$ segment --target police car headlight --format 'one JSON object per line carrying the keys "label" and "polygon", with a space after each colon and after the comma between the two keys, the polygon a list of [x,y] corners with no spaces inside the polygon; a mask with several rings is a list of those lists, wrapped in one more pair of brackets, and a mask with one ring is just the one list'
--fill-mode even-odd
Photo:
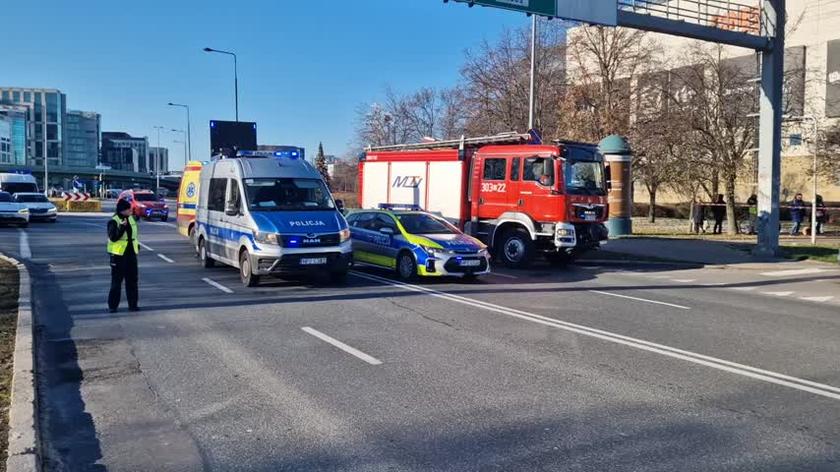
{"label": "police car headlight", "polygon": [[47,209],[47,213],[54,213],[58,210],[54,206]]}
{"label": "police car headlight", "polygon": [[255,241],[260,243],[267,244],[277,245],[278,241],[277,234],[273,233],[261,232],[257,232],[255,235]]}
{"label": "police car headlight", "polygon": [[342,229],[339,234],[340,236],[340,242],[344,242],[350,239],[351,237],[351,233],[349,229]]}
{"label": "police car headlight", "polygon": [[30,211],[26,208],[21,208],[23,209],[19,209],[18,212],[20,214],[28,214],[29,212]]}
{"label": "police car headlight", "polygon": [[435,248],[423,245],[419,245],[428,255],[433,256],[434,256],[442,252],[440,248]]}

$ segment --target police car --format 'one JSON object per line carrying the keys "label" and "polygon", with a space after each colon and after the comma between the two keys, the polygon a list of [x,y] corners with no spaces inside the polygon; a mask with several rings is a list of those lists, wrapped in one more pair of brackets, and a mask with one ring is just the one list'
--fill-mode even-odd
{"label": "police car", "polygon": [[393,269],[400,279],[407,280],[417,276],[445,276],[472,277],[490,272],[490,258],[486,246],[478,240],[463,233],[444,219],[422,210],[416,206],[402,206],[382,204],[378,210],[361,210],[352,213],[346,217],[350,228],[355,262]]}

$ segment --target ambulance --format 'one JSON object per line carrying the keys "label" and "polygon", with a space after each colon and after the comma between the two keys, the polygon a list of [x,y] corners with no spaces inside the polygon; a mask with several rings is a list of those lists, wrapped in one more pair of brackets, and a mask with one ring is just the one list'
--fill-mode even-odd
{"label": "ambulance", "polygon": [[183,173],[179,190],[177,205],[177,225],[179,233],[183,236],[193,239],[195,223],[196,209],[199,197],[200,174],[204,163],[200,161],[189,161],[185,167]]}

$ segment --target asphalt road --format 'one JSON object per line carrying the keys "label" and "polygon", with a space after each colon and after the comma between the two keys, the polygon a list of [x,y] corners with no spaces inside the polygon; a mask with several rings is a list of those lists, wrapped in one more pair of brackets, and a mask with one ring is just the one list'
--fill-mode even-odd
{"label": "asphalt road", "polygon": [[0,227],[0,252],[24,259],[34,276],[35,316],[40,325],[38,341],[41,423],[48,470],[350,470],[570,470],[579,471],[840,470],[840,304],[828,294],[840,279],[840,272],[808,266],[782,266],[781,270],[634,265],[503,271],[475,283],[424,280],[411,285],[394,283],[384,271],[357,270],[344,285],[278,280],[252,290],[240,286],[235,269],[202,269],[172,224],[141,222],[141,313],[106,314],[109,268],[105,252],[105,218],[66,217],[56,224],[33,224],[26,231]]}

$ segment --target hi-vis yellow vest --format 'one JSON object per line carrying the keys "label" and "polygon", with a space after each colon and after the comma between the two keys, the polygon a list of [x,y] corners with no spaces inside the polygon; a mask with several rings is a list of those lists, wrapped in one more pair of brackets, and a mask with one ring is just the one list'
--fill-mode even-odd
{"label": "hi-vis yellow vest", "polygon": [[[107,246],[107,253],[119,256],[124,255],[128,245],[128,236],[126,231],[118,241],[114,242],[109,239]],[[129,216],[128,219],[131,227],[133,242],[133,246],[135,254],[139,254],[139,243],[137,226],[136,221],[133,216]],[[115,214],[112,219],[117,225],[121,225],[122,223],[121,219]]]}

